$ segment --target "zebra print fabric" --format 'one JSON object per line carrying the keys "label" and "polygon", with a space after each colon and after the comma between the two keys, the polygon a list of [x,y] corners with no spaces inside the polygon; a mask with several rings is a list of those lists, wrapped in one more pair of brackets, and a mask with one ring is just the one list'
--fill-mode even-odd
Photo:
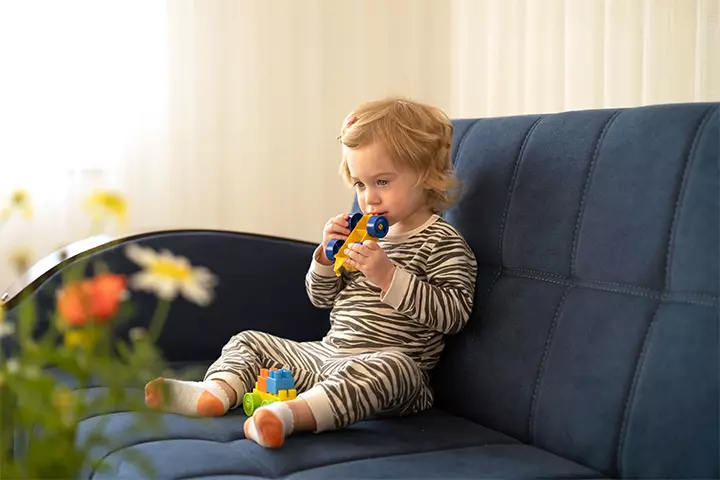
{"label": "zebra print fabric", "polygon": [[339,354],[323,342],[297,342],[256,331],[245,331],[231,338],[223,349],[221,357],[208,369],[205,380],[216,377],[218,373],[232,373],[241,380],[245,392],[252,391],[260,368],[286,368],[292,370],[298,392],[307,392],[313,387],[324,389],[333,418],[327,419],[317,418],[318,425],[329,424],[336,430],[374,415],[401,415],[430,408],[432,404],[432,393],[417,365],[405,354],[389,351],[358,355]]}
{"label": "zebra print fabric", "polygon": [[[311,301],[316,307],[331,308],[329,333],[319,342],[297,342],[254,331],[243,332],[233,337],[223,349],[221,356],[207,371],[206,380],[220,372],[232,373],[241,379],[246,391],[251,391],[260,368],[287,368],[293,371],[298,391],[305,392],[314,387],[322,389],[327,396],[333,416],[333,428],[341,428],[374,415],[403,415],[432,407],[433,395],[429,385],[429,374],[437,363],[444,347],[444,334],[459,333],[469,318],[473,301],[477,268],[474,255],[460,234],[442,218],[434,216],[423,225],[403,235],[389,235],[378,242],[398,268],[388,292],[383,292],[359,272],[344,272],[338,278],[331,268],[313,261],[305,279],[306,288]],[[328,422],[318,419],[318,426]]]}
{"label": "zebra print fabric", "polygon": [[325,267],[315,262],[307,274],[305,284],[311,302],[318,307],[332,308],[330,315],[331,328],[323,341],[336,351],[348,354],[360,354],[378,351],[396,351],[404,353],[417,363],[423,371],[430,371],[437,363],[444,347],[444,335],[460,332],[468,320],[472,309],[477,268],[474,254],[459,233],[446,221],[435,215],[416,230],[399,236],[389,235],[377,242],[398,268],[389,291],[384,294],[358,271],[350,272],[343,270],[340,277],[335,276],[331,267]]}

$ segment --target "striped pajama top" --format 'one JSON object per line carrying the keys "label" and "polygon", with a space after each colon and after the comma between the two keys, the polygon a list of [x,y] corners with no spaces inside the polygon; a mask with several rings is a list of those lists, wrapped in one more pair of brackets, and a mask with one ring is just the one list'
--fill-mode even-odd
{"label": "striped pajama top", "polygon": [[397,267],[390,288],[384,293],[358,271],[349,272],[343,269],[340,277],[336,276],[332,267],[320,264],[317,259],[321,249],[317,249],[305,280],[306,289],[313,306],[330,309],[330,330],[322,341],[339,354],[361,354],[389,350],[405,353],[426,373],[437,364],[444,347],[444,335],[459,332],[468,321],[473,304],[477,267],[474,254],[457,230],[439,216],[433,215],[427,222],[412,231],[393,236],[392,230],[378,243]]}

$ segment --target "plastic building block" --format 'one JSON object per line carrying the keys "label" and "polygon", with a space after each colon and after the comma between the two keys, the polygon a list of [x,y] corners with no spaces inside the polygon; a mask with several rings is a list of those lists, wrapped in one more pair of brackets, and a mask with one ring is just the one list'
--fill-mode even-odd
{"label": "plastic building block", "polygon": [[294,382],[291,371],[286,369],[270,369],[262,368],[258,379],[252,392],[246,393],[243,398],[243,408],[246,415],[251,416],[257,408],[279,401],[285,401],[295,399],[297,395]]}
{"label": "plastic building block", "polygon": [[341,273],[341,267],[351,272],[357,268],[344,264],[347,258],[342,247],[346,244],[358,243],[362,243],[367,240],[375,240],[383,238],[387,235],[389,227],[389,221],[383,216],[378,216],[369,214],[363,215],[358,213],[351,216],[350,221],[351,232],[345,241],[338,239],[331,240],[327,243],[325,252],[328,259],[335,262],[333,268],[338,277]]}
{"label": "plastic building block", "polygon": [[289,370],[285,369],[281,369],[279,370],[274,370],[270,372],[270,376],[266,380],[266,392],[278,395],[279,390],[289,390],[294,388],[294,381]]}

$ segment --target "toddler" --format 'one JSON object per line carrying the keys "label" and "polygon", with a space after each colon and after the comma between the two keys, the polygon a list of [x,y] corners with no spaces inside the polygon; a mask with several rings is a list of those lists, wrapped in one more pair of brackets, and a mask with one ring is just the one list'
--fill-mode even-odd
{"label": "toddler", "polygon": [[[315,251],[305,279],[306,290],[313,305],[330,309],[330,330],[321,341],[296,342],[256,331],[243,331],[229,340],[201,383],[158,378],[145,387],[147,406],[185,415],[219,416],[242,404],[244,392],[251,392],[261,368],[286,368],[292,371],[299,394],[296,399],[259,408],[244,424],[246,437],[265,447],[279,448],[291,432],[336,430],[375,415],[403,415],[428,409],[434,402],[429,377],[444,348],[444,335],[459,332],[465,325],[472,309],[477,265],[473,253],[459,233],[438,215],[453,202],[454,178],[451,163],[452,124],[444,113],[434,107],[403,99],[389,99],[362,104],[344,120],[339,138],[342,145],[341,174],[355,190],[362,213],[386,216],[391,227],[384,239],[343,246],[355,270],[336,275],[324,249],[331,238],[345,239],[350,233],[347,214],[336,215],[324,225],[322,244]],[[161,402],[161,391],[169,391],[168,402]]]}

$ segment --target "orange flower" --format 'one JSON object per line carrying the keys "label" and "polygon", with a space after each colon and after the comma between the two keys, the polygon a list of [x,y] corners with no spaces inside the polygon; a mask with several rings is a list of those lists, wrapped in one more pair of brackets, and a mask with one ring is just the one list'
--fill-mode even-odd
{"label": "orange flower", "polygon": [[58,295],[57,303],[58,311],[66,323],[75,326],[84,325],[92,320],[102,323],[106,322],[116,315],[122,296],[126,289],[126,280],[124,276],[113,274],[104,274],[91,279],[71,284],[63,288]]}

